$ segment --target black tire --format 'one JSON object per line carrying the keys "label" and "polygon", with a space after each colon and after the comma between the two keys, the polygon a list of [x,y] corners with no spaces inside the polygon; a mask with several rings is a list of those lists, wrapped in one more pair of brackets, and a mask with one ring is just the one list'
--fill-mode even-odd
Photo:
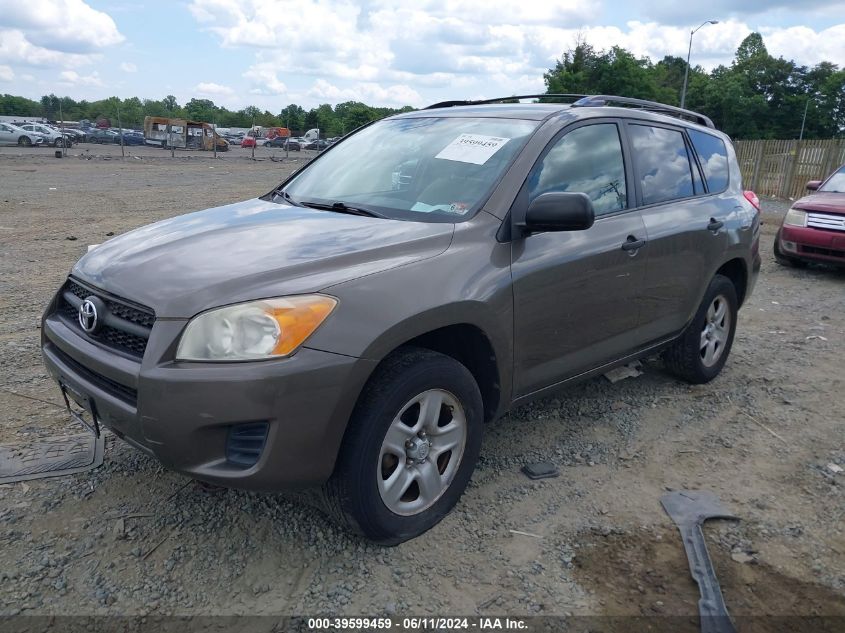
{"label": "black tire", "polygon": [[[736,330],[738,306],[737,293],[734,285],[729,278],[717,274],[711,282],[695,316],[683,334],[663,352],[665,367],[673,374],[692,384],[701,384],[709,382],[719,374],[728,358]],[[718,355],[709,366],[703,357],[701,341],[708,323],[708,311],[716,302],[717,298],[725,302],[726,312],[730,319],[726,339],[721,345]]]}
{"label": "black tire", "polygon": [[27,136],[21,136],[18,140],[18,145],[28,147],[32,146],[32,142],[30,138]]}
{"label": "black tire", "polygon": [[60,138],[56,138],[54,142],[54,147],[58,148],[64,146],[64,143],[62,139]]}
{"label": "black tire", "polygon": [[781,251],[779,246],[780,238],[780,232],[779,230],[775,236],[773,247],[773,253],[775,261],[779,264],[786,267],[803,268],[807,266],[807,263],[803,260],[786,255]]}
{"label": "black tire", "polygon": [[[455,505],[468,484],[480,451],[483,420],[483,405],[479,388],[470,372],[461,363],[446,355],[420,348],[403,348],[384,360],[376,370],[363,391],[350,420],[340,451],[334,473],[323,489],[323,506],[339,523],[379,544],[393,546],[419,535],[436,525]],[[445,390],[453,396],[463,409],[467,427],[462,456],[451,481],[430,506],[409,517],[392,512],[382,499],[377,478],[383,475],[382,446],[388,430],[403,406],[420,394],[433,389]],[[393,468],[406,468],[403,463]]]}

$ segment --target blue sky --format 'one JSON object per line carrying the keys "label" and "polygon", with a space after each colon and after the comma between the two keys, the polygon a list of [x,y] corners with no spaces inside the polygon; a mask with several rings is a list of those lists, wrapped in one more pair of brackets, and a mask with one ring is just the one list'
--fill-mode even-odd
{"label": "blue sky", "polygon": [[695,34],[692,62],[710,68],[730,61],[739,42],[754,29],[762,33],[770,52],[810,65],[826,59],[845,67],[845,1],[717,0],[696,4],[665,0],[419,0],[411,3],[392,0],[189,0],[170,2],[155,0],[0,0],[0,92],[37,98],[49,92],[92,100],[111,96],[153,98],[174,94],[181,104],[196,96],[236,109],[252,104],[277,113],[288,102],[310,107],[356,99],[375,105],[423,105],[444,99],[489,97],[543,91],[542,73],[581,36],[599,49],[619,45],[656,61],[667,54],[685,56],[690,29],[709,19],[720,20]]}

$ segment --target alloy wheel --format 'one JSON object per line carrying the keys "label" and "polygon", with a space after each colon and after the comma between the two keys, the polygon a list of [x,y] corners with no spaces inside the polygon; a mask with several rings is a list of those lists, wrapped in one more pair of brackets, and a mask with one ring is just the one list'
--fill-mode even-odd
{"label": "alloy wheel", "polygon": [[700,352],[702,363],[707,367],[712,367],[717,363],[725,348],[730,334],[731,324],[731,315],[727,298],[720,294],[715,297],[708,308],[705,316],[705,320],[700,339]]}
{"label": "alloy wheel", "polygon": [[380,496],[386,507],[393,513],[404,516],[415,515],[431,507],[449,487],[459,468],[467,439],[467,422],[464,409],[453,394],[441,389],[432,389],[415,396],[403,406],[393,420],[382,443],[376,475]]}

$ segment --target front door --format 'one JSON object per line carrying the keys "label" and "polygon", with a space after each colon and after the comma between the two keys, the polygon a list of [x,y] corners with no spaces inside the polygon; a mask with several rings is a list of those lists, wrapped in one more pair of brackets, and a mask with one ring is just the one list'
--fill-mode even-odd
{"label": "front door", "polygon": [[516,202],[526,206],[534,197],[550,191],[583,192],[591,197],[596,215],[594,226],[584,231],[536,233],[512,242],[512,271],[514,294],[514,324],[515,340],[514,393],[517,398],[618,358],[642,342],[636,335],[646,255],[645,226],[629,192],[630,174],[625,165],[619,127],[615,121],[605,120],[568,129],[552,141],[538,160]]}

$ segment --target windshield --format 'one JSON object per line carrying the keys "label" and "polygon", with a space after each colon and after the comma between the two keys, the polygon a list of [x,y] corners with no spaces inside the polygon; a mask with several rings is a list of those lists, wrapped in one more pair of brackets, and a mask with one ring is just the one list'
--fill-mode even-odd
{"label": "windshield", "polygon": [[297,204],[343,205],[371,211],[389,218],[434,222],[457,222],[471,217],[485,201],[512,160],[537,126],[537,121],[489,118],[432,117],[395,119],[380,121],[347,138],[307,167],[284,188],[288,200]]}
{"label": "windshield", "polygon": [[830,177],[824,185],[819,188],[819,191],[826,192],[832,192],[845,193],[845,166],[841,168]]}

